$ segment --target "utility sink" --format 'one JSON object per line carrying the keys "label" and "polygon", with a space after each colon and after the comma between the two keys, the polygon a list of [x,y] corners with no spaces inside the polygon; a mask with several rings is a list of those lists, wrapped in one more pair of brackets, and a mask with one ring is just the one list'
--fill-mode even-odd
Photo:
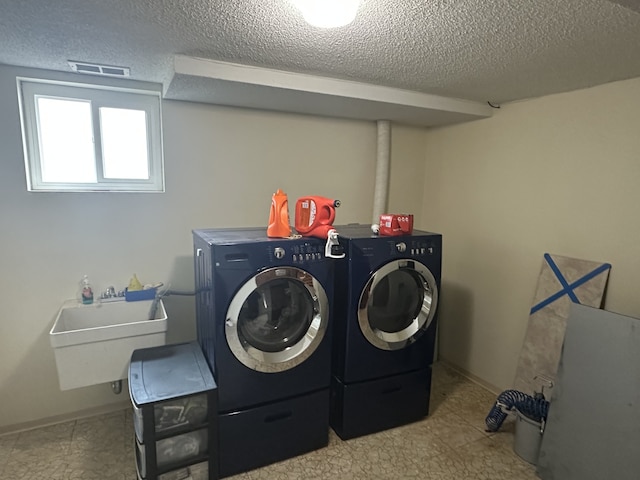
{"label": "utility sink", "polygon": [[50,342],[54,350],[60,386],[61,390],[65,390],[126,379],[131,355],[134,350],[166,344],[167,316],[161,299],[131,302],[121,301],[84,305],[75,300],[67,300],[58,311],[54,325],[50,332]]}

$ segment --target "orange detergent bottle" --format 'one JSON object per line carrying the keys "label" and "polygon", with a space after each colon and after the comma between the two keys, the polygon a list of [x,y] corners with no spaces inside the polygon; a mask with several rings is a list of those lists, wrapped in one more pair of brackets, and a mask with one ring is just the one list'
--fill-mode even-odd
{"label": "orange detergent bottle", "polygon": [[289,237],[291,233],[291,229],[289,221],[288,202],[287,195],[280,188],[272,195],[272,202],[270,211],[269,222],[267,229],[267,236],[273,238],[284,238]]}
{"label": "orange detergent bottle", "polygon": [[325,239],[327,239],[329,230],[333,230],[333,222],[335,218],[335,208],[340,207],[340,201],[318,196],[309,196],[297,199],[295,214],[295,228],[300,235]]}

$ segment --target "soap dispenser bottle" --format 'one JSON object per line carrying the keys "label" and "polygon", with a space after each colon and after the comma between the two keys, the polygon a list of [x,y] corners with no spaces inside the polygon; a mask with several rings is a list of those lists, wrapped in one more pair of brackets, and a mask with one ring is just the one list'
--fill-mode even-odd
{"label": "soap dispenser bottle", "polygon": [[90,283],[87,275],[84,275],[81,284],[81,288],[80,295],[82,303],[88,305],[93,303],[93,290]]}

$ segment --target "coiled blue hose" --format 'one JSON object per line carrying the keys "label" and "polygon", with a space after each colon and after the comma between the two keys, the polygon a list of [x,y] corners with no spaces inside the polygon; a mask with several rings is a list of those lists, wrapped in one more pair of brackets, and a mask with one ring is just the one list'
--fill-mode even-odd
{"label": "coiled blue hose", "polygon": [[494,406],[493,406],[485,420],[487,431],[495,432],[499,429],[508,414],[505,410],[510,411],[515,409],[532,420],[539,422],[546,420],[548,414],[549,402],[541,395],[531,396],[516,390],[506,390],[499,395]]}

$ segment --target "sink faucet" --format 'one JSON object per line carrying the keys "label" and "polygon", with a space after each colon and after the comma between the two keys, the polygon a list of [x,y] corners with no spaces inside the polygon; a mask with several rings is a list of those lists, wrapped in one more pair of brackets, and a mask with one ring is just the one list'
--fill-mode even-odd
{"label": "sink faucet", "polygon": [[101,295],[101,299],[113,298],[118,296],[114,287],[113,286],[109,286]]}

